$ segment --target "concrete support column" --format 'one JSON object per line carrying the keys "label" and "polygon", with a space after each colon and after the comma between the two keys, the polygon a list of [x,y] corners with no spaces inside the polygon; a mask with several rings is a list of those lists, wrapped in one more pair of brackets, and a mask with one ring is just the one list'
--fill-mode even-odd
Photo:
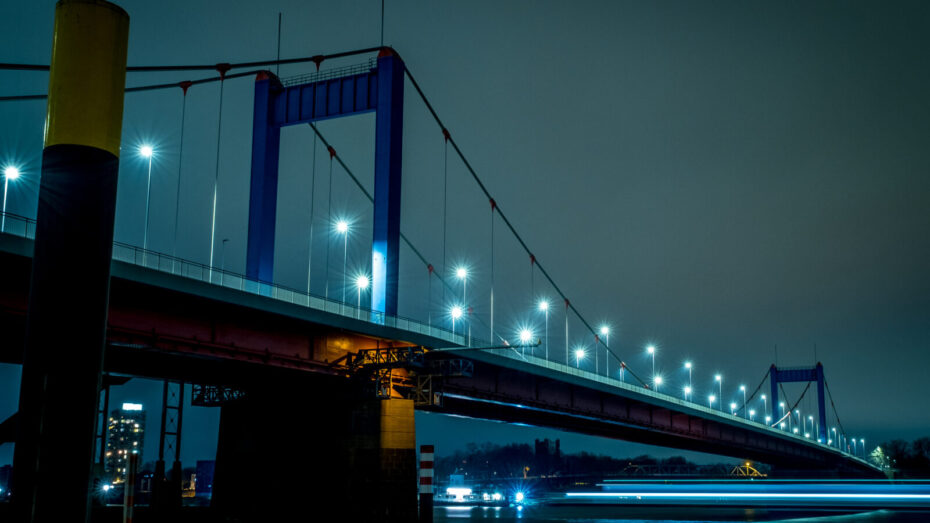
{"label": "concrete support column", "polygon": [[233,517],[241,521],[277,521],[306,520],[310,514],[325,514],[330,511],[346,521],[415,521],[417,517],[417,472],[413,401],[400,399],[381,400],[360,398],[364,386],[341,379],[306,375],[297,382],[278,380],[246,389],[246,397],[224,405],[222,409],[212,503],[218,517]]}
{"label": "concrete support column", "polygon": [[362,402],[353,412],[353,440],[350,448],[349,465],[352,472],[351,491],[356,492],[365,492],[374,497],[376,502],[360,508],[362,512],[356,515],[370,520],[387,521],[417,521],[417,458],[413,400],[395,399],[382,400],[374,399]]}

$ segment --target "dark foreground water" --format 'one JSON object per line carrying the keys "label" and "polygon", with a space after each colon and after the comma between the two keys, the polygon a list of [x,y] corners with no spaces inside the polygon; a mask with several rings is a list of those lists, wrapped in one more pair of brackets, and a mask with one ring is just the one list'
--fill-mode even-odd
{"label": "dark foreground water", "polygon": [[822,523],[930,523],[930,511],[925,512],[873,511],[851,514],[821,511],[745,509],[718,507],[694,508],[670,508],[595,506],[553,506],[537,505],[518,507],[435,507],[434,516],[435,523],[484,520],[517,521],[530,523],[559,522],[593,523],[600,522],[625,522],[629,523],[650,522],[685,523],[732,521],[745,522],[763,522],[782,521]]}

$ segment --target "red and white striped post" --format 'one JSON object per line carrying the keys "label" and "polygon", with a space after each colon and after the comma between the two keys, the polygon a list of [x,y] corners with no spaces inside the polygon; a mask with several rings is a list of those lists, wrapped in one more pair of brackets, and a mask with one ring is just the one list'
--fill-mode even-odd
{"label": "red and white striped post", "polygon": [[420,523],[432,523],[433,519],[433,489],[434,465],[434,445],[420,445],[420,452],[419,485],[420,507]]}
{"label": "red and white striped post", "polygon": [[129,453],[127,457],[127,470],[124,494],[124,502],[123,523],[132,523],[133,519],[134,497],[139,455],[134,453]]}

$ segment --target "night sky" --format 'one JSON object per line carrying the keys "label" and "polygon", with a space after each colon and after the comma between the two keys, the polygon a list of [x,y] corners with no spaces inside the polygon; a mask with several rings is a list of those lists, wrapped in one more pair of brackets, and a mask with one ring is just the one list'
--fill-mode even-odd
{"label": "night sky", "polygon": [[[560,287],[591,323],[612,325],[611,346],[641,376],[652,374],[645,345],[658,346],[657,366],[670,390],[679,391],[686,378],[683,361],[694,361],[696,398],[707,398],[715,371],[724,374],[724,402],[736,401],[739,383],[753,390],[776,357],[780,366],[823,364],[842,421],[850,434],[873,442],[930,435],[925,377],[930,366],[930,77],[926,56],[930,45],[930,4],[923,2],[433,2],[387,1],[383,41],[397,49],[493,196]],[[275,58],[278,11],[283,13],[281,56],[287,59],[379,45],[380,2],[144,2],[118,2],[131,15],[129,64],[143,65],[233,62]],[[127,94],[115,234],[117,241],[142,244],[146,167],[134,152],[142,142],[155,143],[150,249],[172,252],[182,91],[174,90]],[[326,234],[329,160],[307,126],[288,128],[282,134],[275,281],[306,289],[308,238],[312,202],[314,225],[312,293],[324,294],[327,241],[333,248],[329,277],[342,276],[338,250]],[[443,138],[408,82],[405,103],[403,231],[442,271]],[[218,84],[192,87],[187,99],[177,255],[205,263],[209,256],[211,198],[217,148]],[[216,249],[228,238],[222,261],[229,270],[244,273],[253,85],[249,78],[227,82],[224,91]],[[487,337],[490,207],[450,148],[448,164],[447,271],[460,262],[471,267],[468,292],[474,304],[476,336]],[[561,436],[566,452],[679,454],[605,439],[430,414],[417,416],[418,439],[444,453],[472,441],[510,442]],[[0,102],[0,163],[23,165],[25,177],[10,186],[8,211],[35,217],[45,102]],[[507,335],[525,323],[541,334],[541,316],[532,310],[538,298],[558,299],[498,221],[495,244],[496,324]],[[49,63],[54,1],[2,2],[5,23],[0,35],[0,62]],[[333,215],[352,220],[348,262],[351,272],[367,270],[372,207],[337,166],[333,173]],[[372,185],[374,115],[323,122],[319,128],[370,191]],[[185,417],[185,462],[213,457],[219,410],[190,409]],[[401,249],[401,315],[426,317],[426,271],[407,249]],[[47,73],[0,71],[0,95],[45,93]],[[114,393],[114,401],[142,401],[156,421],[161,384],[136,379]],[[16,410],[19,367],[0,364],[0,418]],[[209,77],[210,73],[129,74],[127,86]],[[564,351],[561,310],[550,319],[553,351]],[[149,422],[145,461],[156,456],[158,425]],[[434,317],[452,299],[433,286]],[[282,78],[311,71],[313,64],[281,67]],[[572,319],[572,343],[592,342]],[[12,461],[12,445],[0,446],[0,464]],[[358,57],[322,65],[324,69],[361,62]],[[799,408],[813,415],[812,394]],[[785,386],[794,400],[804,385]]]}

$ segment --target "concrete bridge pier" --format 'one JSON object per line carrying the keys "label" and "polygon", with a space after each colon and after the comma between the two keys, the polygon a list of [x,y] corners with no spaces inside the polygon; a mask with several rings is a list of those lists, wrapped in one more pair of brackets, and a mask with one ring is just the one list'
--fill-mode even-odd
{"label": "concrete bridge pier", "polygon": [[417,517],[417,478],[413,402],[405,399],[381,400],[360,396],[361,385],[354,386],[341,379],[309,378],[310,384],[267,384],[247,390],[245,397],[222,406],[212,504],[216,515],[236,521],[264,521],[307,520],[315,516],[333,514],[344,520],[389,521],[415,521]]}

